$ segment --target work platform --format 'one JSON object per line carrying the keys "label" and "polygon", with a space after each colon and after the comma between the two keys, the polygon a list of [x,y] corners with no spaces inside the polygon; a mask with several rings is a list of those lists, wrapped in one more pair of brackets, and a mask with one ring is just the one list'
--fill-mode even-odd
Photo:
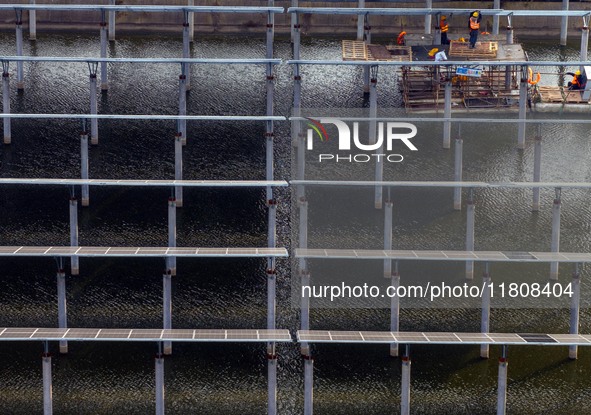
{"label": "work platform", "polygon": [[387,45],[387,46],[382,45],[368,44],[362,41],[342,40],[342,57],[344,61],[412,61],[412,48],[409,46]]}

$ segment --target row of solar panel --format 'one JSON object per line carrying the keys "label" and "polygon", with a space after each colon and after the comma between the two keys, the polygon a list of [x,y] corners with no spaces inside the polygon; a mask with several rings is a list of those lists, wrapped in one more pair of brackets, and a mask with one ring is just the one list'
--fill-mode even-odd
{"label": "row of solar panel", "polygon": [[341,249],[296,249],[295,254],[296,258],[348,259],[403,259],[454,261],[519,262],[573,262],[578,263],[591,262],[591,253],[547,252],[517,252],[495,251],[441,251],[393,250],[363,250]]}
{"label": "row of solar panel", "polygon": [[79,247],[53,246],[0,246],[0,256],[70,256],[91,257],[102,256],[106,257],[121,256],[125,257],[132,256],[155,257],[169,256],[208,257],[287,257],[288,255],[286,248],[206,248],[184,247],[177,248],[159,247]]}
{"label": "row of solar panel", "polygon": [[68,179],[46,178],[0,178],[0,184],[22,184],[45,185],[83,185],[106,186],[172,186],[195,187],[264,187],[268,186],[277,187],[288,187],[287,181],[280,181],[234,180],[126,180],[104,179]]}
{"label": "row of solar panel", "polygon": [[[222,329],[109,329],[87,328],[0,328],[0,340],[9,341],[41,340],[116,341],[171,341],[204,342],[292,342],[289,330],[267,330],[245,329],[226,330]],[[297,332],[298,342],[317,343],[393,343],[416,344],[455,344],[540,345],[591,345],[591,335],[563,334],[474,333],[430,332],[382,332],[360,331],[329,331],[303,330]]]}

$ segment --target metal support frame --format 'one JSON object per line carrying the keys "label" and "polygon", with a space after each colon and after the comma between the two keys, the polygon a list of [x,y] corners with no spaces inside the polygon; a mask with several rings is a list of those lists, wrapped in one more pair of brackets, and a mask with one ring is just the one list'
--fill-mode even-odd
{"label": "metal support frame", "polygon": [[444,118],[446,118],[446,121],[444,121],[443,130],[443,149],[449,149],[451,144],[451,121],[447,120],[447,119],[451,118],[452,104],[452,85],[451,81],[448,76],[446,80],[444,88]]}
{"label": "metal support frame", "polygon": [[[177,246],[177,234],[176,213],[177,207],[176,200],[173,196],[168,199],[168,234],[167,238],[168,246],[169,247],[173,248]],[[177,271],[176,266],[176,257],[169,257],[166,261],[166,269],[171,271],[172,275],[175,276]]]}
{"label": "metal support frame", "polygon": [[[369,18],[369,14],[365,14],[364,17],[364,38],[363,38],[365,45],[371,44],[371,28]],[[363,93],[369,93],[370,87],[370,66],[364,66],[363,69],[364,88]]]}
{"label": "metal support frame", "polygon": [[[171,269],[167,269],[163,276],[163,329],[172,329],[172,273]],[[163,353],[166,355],[172,355],[172,342],[168,341],[163,343]]]}
{"label": "metal support frame", "polygon": [[[561,188],[555,188],[555,198],[553,202],[552,214],[551,247],[551,252],[559,252],[560,244],[560,237],[561,215]],[[558,280],[559,266],[559,262],[552,262],[550,269],[550,280]]]}
{"label": "metal support frame", "polygon": [[[114,11],[109,11],[108,16],[108,35],[109,41],[115,41],[116,39],[116,12]],[[109,0],[109,5],[113,6],[116,4],[116,0]]]}
{"label": "metal support frame", "polygon": [[[16,54],[19,58],[23,56],[23,34],[22,19],[23,9],[15,9],[16,17],[15,25],[16,31]],[[17,90],[24,90],[24,70],[23,66],[24,62],[20,61],[17,61]]]}
{"label": "metal support frame", "polygon": [[[466,205],[467,222],[466,229],[466,251],[474,251],[475,239],[475,208],[474,193],[473,189],[469,189],[468,194],[468,199]],[[466,272],[465,276],[467,280],[472,280],[474,275],[474,261],[466,261]]]}
{"label": "metal support frame", "polygon": [[518,140],[517,149],[525,149],[526,127],[526,123],[524,122],[526,118],[527,101],[528,82],[527,83],[528,75],[528,66],[524,64],[521,68],[520,78],[519,99],[519,120],[521,121],[518,125]]}
{"label": "metal support frame", "polygon": [[[101,11],[100,34],[100,58],[107,58],[108,30],[106,16],[106,12],[103,10]],[[100,62],[101,84],[101,90],[104,91],[108,90],[108,75],[107,62]]]}
{"label": "metal support frame", "polygon": [[[541,173],[542,151],[542,129],[540,124],[538,127],[538,131],[535,137],[534,144],[534,163],[533,182],[541,182]],[[533,192],[532,211],[539,211],[540,205],[540,188],[535,188],[535,186],[532,190]]]}
{"label": "metal support frame", "polygon": [[[357,18],[357,39],[358,41],[362,41],[364,37],[364,16],[360,14]],[[361,8],[365,8],[365,0],[358,0],[358,7]]]}
{"label": "metal support frame", "polygon": [[586,61],[588,58],[588,54],[589,32],[589,20],[590,16],[586,15],[588,16],[583,16],[583,26],[581,30],[581,35],[580,58],[581,61]]}
{"label": "metal support frame", "polygon": [[[494,35],[498,35],[499,33],[499,21],[500,19],[498,15],[494,15],[493,17],[493,21],[492,34]],[[499,0],[493,0],[493,9],[499,9],[501,6],[501,1]]]}
{"label": "metal support frame", "polygon": [[[187,113],[187,105],[186,94],[187,90],[186,85],[187,80],[186,77],[186,66],[183,64],[181,64],[181,73],[179,76],[179,116],[185,116]],[[183,119],[178,119],[178,133],[180,134],[181,140],[183,145],[186,145],[187,139],[187,120]]]}
{"label": "metal support frame", "polygon": [[[2,60],[2,77],[3,111],[6,114],[10,114],[11,110],[10,105],[10,80],[9,65],[9,61]],[[11,117],[3,117],[3,144],[11,144]]]}
{"label": "metal support frame", "polygon": [[[189,28],[189,38],[190,42],[194,42],[195,22],[195,18],[194,20],[195,13],[193,12],[189,12],[188,14]],[[187,3],[189,7],[194,6],[195,1],[193,0],[187,0]]]}
{"label": "metal support frame", "polygon": [[[463,140],[461,136],[461,127],[458,130],[458,135],[455,140],[454,153],[454,181],[458,182],[462,182],[463,170]],[[455,210],[461,210],[462,200],[462,188],[456,187],[454,190],[453,202]]]}
{"label": "metal support frame", "polygon": [[497,415],[506,415],[507,390],[507,381],[508,367],[507,350],[507,346],[503,344],[502,349],[502,355],[499,359],[498,376],[497,404]]}
{"label": "metal support frame", "polygon": [[[183,174],[183,152],[182,154],[183,137],[179,126],[175,135],[174,142],[175,166],[175,180],[182,180]],[[183,186],[175,186],[174,191],[176,202],[176,208],[183,206]]]}
{"label": "metal support frame", "polygon": [[[580,265],[575,263],[571,285],[573,293],[571,299],[570,311],[569,332],[571,334],[579,334],[580,301],[580,288],[581,284],[580,273]],[[577,359],[578,353],[578,346],[574,345],[569,346],[569,359]]]}
{"label": "metal support frame", "polygon": [[[36,39],[36,11],[34,10],[29,10],[29,40],[31,41],[35,41]],[[30,0],[30,4],[34,5],[36,2],[36,0]]]}
{"label": "metal support frame", "polygon": [[[425,14],[424,33],[427,34],[431,34],[432,19],[432,15],[430,14]],[[431,9],[433,1],[431,0],[425,0],[425,6],[427,9]]]}
{"label": "metal support frame", "polygon": [[311,355],[303,355],[304,365],[304,415],[313,415],[313,374],[314,360]]}
{"label": "metal support frame", "polygon": [[[369,144],[376,144],[377,140],[377,121],[375,120],[377,117],[377,91],[378,73],[379,67],[375,65],[370,67],[370,84],[369,97],[370,105],[369,114],[370,118],[369,125]],[[383,153],[383,144],[385,140],[382,140],[382,145],[376,149],[375,182],[381,182],[383,179],[383,174],[384,166],[383,157],[378,156]],[[375,188],[375,192],[374,205],[376,209],[382,209],[382,204],[383,190],[381,186],[377,185]]]}
{"label": "metal support frame", "polygon": [[162,345],[160,342],[158,345],[159,350],[155,357],[155,402],[156,400],[155,411],[156,415],[164,415],[165,411],[164,398],[165,393],[164,372],[164,360],[162,352]]}
{"label": "metal support frame", "polygon": [[[491,279],[489,271],[489,263],[485,263],[485,269],[483,275],[482,309],[481,312],[481,333],[490,333],[490,320],[491,298]],[[484,345],[483,343],[480,348],[480,354],[481,358],[489,358],[489,344]]]}
{"label": "metal support frame", "polygon": [[401,361],[401,415],[410,415],[410,392],[411,386],[410,373],[411,369],[410,346],[406,344],[406,349]]}
{"label": "metal support frame", "polygon": [[[566,46],[567,42],[568,30],[568,16],[564,15],[561,19],[560,41],[560,45],[562,46]],[[569,0],[562,0],[562,11],[568,11],[569,9]]]}
{"label": "metal support frame", "polygon": [[[72,194],[69,201],[70,232],[70,246],[75,247],[79,246],[79,242],[78,213],[78,202],[72,190]],[[79,275],[79,256],[71,256],[71,275]]]}
{"label": "metal support frame", "polygon": [[[67,307],[66,288],[65,273],[62,267],[62,262],[60,258],[56,279],[57,279],[57,288],[58,310],[58,328],[67,328]],[[60,353],[64,354],[68,353],[68,342],[64,340],[59,342],[59,349]]]}
{"label": "metal support frame", "polygon": [[[81,179],[85,180],[89,180],[89,149],[87,125],[86,120],[83,119],[81,123],[80,143],[81,145]],[[84,183],[81,187],[81,206],[89,206],[89,185]]]}
{"label": "metal support frame", "polygon": [[[183,14],[183,27],[182,31],[183,35],[183,39],[182,58],[186,59],[190,58],[190,41],[191,43],[190,35],[190,31],[189,12],[186,10]],[[186,91],[191,89],[191,63],[184,63],[182,72],[186,77],[186,83],[185,87]]]}
{"label": "metal support frame", "polygon": [[[97,115],[98,110],[97,93],[97,82],[98,62],[88,62],[89,75],[90,93],[90,115]],[[91,145],[98,145],[98,118],[91,118]]]}
{"label": "metal support frame", "polygon": [[53,415],[52,390],[52,358],[49,352],[49,346],[47,341],[44,342],[44,350],[42,356],[42,367],[43,389],[43,415]]}

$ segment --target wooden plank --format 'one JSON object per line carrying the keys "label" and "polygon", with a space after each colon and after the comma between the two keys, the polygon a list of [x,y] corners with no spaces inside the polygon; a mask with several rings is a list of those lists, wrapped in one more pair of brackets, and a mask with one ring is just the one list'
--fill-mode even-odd
{"label": "wooden plank", "polygon": [[551,86],[539,86],[538,88],[542,102],[547,103],[561,103],[584,104],[588,104],[588,102],[582,99],[581,95],[581,91],[575,90],[569,90],[565,87]]}
{"label": "wooden plank", "polygon": [[474,59],[488,59],[497,57],[498,47],[498,42],[478,42],[473,50],[470,46],[468,42],[450,41],[449,57],[462,57]]}
{"label": "wooden plank", "polygon": [[345,61],[364,61],[368,60],[367,48],[363,41],[342,40],[342,59]]}

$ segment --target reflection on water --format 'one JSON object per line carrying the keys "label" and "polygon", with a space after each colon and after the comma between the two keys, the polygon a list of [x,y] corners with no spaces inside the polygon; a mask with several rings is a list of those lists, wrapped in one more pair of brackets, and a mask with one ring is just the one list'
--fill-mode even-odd
{"label": "reflection on water", "polygon": [[[266,360],[263,345],[210,345],[178,344],[165,364],[167,413],[261,414],[266,410]],[[144,414],[154,409],[153,344],[71,344],[69,355],[54,357],[54,408],[59,414],[114,413]],[[179,259],[173,286],[173,326],[179,328],[243,328],[266,326],[265,261],[236,259],[231,261]],[[81,276],[67,277],[69,325],[79,327],[160,327],[162,260],[81,259]],[[400,393],[399,360],[389,358],[387,346],[324,346],[315,347],[315,410],[324,414],[383,414],[397,411]],[[495,412],[498,350],[493,347],[490,360],[479,360],[477,347],[413,347],[412,406],[416,414],[475,414]],[[511,348],[510,353],[508,411],[521,414],[567,414],[584,412],[591,390],[591,357],[585,348],[576,362],[568,362],[565,348]],[[178,244],[188,246],[264,246],[266,242],[266,213],[263,190],[185,190],[185,205],[178,214]],[[80,242],[85,245],[165,245],[168,189],[91,188],[91,206],[80,211]],[[173,121],[100,121],[100,145],[90,149],[91,178],[173,178]],[[264,125],[252,122],[189,122],[189,141],[184,151],[185,179],[264,179]],[[545,250],[549,249],[552,190],[542,190],[542,211],[532,215],[528,191],[480,190],[476,193],[476,249]],[[79,177],[79,125],[78,121],[13,120],[13,144],[2,148],[0,174],[4,177]],[[60,187],[3,187],[0,208],[0,244],[68,244],[68,190]],[[403,249],[463,249],[465,213],[452,211],[450,191],[409,189],[395,191],[394,246]],[[56,326],[55,263],[46,259],[3,259],[0,326]],[[263,67],[194,65],[188,114],[263,115],[265,107]],[[353,218],[335,214],[337,208],[372,207],[370,191],[310,190],[310,247],[379,247],[383,212],[372,210]],[[515,151],[516,125],[500,124],[490,128],[475,124],[464,126],[464,180],[527,181],[533,177],[533,126],[528,128],[527,150]],[[143,114],[175,114],[179,68],[174,65],[109,65],[110,91],[99,99],[100,113]],[[46,113],[88,112],[88,74],[85,64],[38,63],[25,65],[26,91],[11,96],[13,111]],[[40,344],[0,344],[1,413],[28,414],[40,411],[42,401]],[[578,125],[547,125],[543,132],[543,181],[590,181],[588,128]],[[362,71],[353,67],[303,67],[303,107],[363,107]],[[404,166],[387,166],[384,177],[389,180],[450,180],[453,173],[453,152],[441,150],[441,125],[418,122],[420,153],[406,159]],[[479,309],[402,309],[401,330],[479,331]],[[494,309],[491,330],[526,332],[567,332],[568,310]],[[564,191],[561,248],[566,251],[590,251],[590,198],[587,191]],[[279,345],[279,410],[281,414],[301,414],[303,402],[302,364],[295,345]],[[373,308],[356,310],[312,310],[312,328],[387,330],[389,311]],[[50,35],[26,45],[25,54],[61,56],[97,56],[97,37]],[[109,48],[112,57],[180,56],[179,38],[133,37],[119,40]],[[265,49],[262,39],[198,39],[192,50],[196,57],[262,57]],[[299,311],[292,308],[289,261],[278,261],[278,328],[297,328]],[[276,123],[275,173],[278,179],[288,179],[291,171],[291,147],[288,124]],[[401,106],[395,69],[380,69],[379,107],[393,108]],[[286,64],[276,69],[276,114],[289,115],[291,107],[291,70]],[[338,40],[307,40],[302,52],[303,59],[341,58]],[[496,266],[492,277],[545,281],[547,269]],[[290,246],[290,192],[279,190],[279,246]],[[444,278],[457,278],[459,266],[419,269],[407,263],[401,274],[441,272]],[[553,45],[527,45],[531,59],[558,59]],[[1,36],[0,54],[13,55],[14,35]],[[289,42],[276,41],[276,57],[289,59]],[[310,163],[307,177],[318,177],[323,170]],[[371,178],[372,169],[355,171],[358,180]],[[581,313],[582,331],[588,331],[589,312]],[[578,48],[567,49],[568,60],[578,57]],[[571,269],[561,266],[561,278],[567,281]],[[339,178],[352,172],[330,170]],[[554,83],[552,76],[544,76],[542,83]],[[590,291],[583,273],[583,293]]]}

